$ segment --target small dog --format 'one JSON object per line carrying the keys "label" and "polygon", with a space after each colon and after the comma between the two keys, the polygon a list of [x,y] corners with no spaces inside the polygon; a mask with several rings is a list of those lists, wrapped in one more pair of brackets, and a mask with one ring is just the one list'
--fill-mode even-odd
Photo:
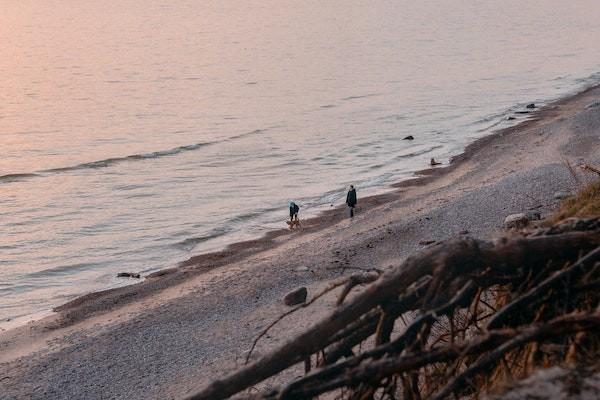
{"label": "small dog", "polygon": [[290,230],[299,229],[302,227],[299,219],[296,219],[287,221],[286,222],[288,225]]}

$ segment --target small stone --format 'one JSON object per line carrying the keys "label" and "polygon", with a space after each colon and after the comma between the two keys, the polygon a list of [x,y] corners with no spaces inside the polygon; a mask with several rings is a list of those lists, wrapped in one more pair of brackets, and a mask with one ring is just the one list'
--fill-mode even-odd
{"label": "small stone", "polygon": [[526,214],[527,217],[529,221],[534,221],[541,220],[541,213],[536,211],[528,211]]}
{"label": "small stone", "polygon": [[536,108],[536,107],[534,103],[531,103],[527,105],[526,108],[528,109],[532,109]]}
{"label": "small stone", "polygon": [[414,140],[414,137],[411,135],[409,135],[405,137],[404,136],[403,140]]}
{"label": "small stone", "polygon": [[423,240],[418,243],[420,245],[427,246],[425,245],[429,245],[437,242],[434,240]]}
{"label": "small stone", "polygon": [[463,230],[458,233],[461,235],[465,235],[469,234],[469,231],[467,230]]}
{"label": "small stone", "polygon": [[523,213],[519,213],[517,214],[512,214],[507,216],[504,221],[504,228],[508,229],[515,228],[517,229],[522,228],[528,225],[529,221],[528,217]]}
{"label": "small stone", "polygon": [[307,295],[307,289],[306,287],[302,287],[300,288],[295,290],[287,294],[284,298],[284,302],[287,306],[291,306],[303,303],[306,301]]}
{"label": "small stone", "polygon": [[559,191],[554,194],[554,199],[557,200],[561,200],[567,198],[572,196],[569,193],[561,191]]}
{"label": "small stone", "polygon": [[510,120],[514,120],[517,118],[513,116],[509,116],[508,115],[507,120],[512,121]]}
{"label": "small stone", "polygon": [[127,277],[134,278],[138,279],[141,278],[141,275],[137,273],[123,272],[121,272],[117,274],[117,277]]}
{"label": "small stone", "polygon": [[305,272],[309,271],[309,268],[304,266],[303,267],[299,267],[294,270],[297,272]]}

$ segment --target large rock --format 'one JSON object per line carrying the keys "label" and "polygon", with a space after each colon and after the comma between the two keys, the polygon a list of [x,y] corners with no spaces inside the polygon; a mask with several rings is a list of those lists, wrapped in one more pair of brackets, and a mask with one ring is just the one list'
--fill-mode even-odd
{"label": "large rock", "polygon": [[513,228],[518,229],[522,228],[528,225],[529,221],[529,219],[526,214],[522,213],[517,213],[519,214],[512,214],[507,216],[504,221],[504,228],[509,229]]}
{"label": "large rock", "polygon": [[404,136],[403,140],[414,140],[414,137],[411,135],[409,135],[405,137]]}
{"label": "large rock", "polygon": [[284,302],[287,306],[291,306],[303,303],[306,301],[307,295],[307,289],[306,287],[302,287],[300,288],[295,290],[287,294],[284,298]]}
{"label": "large rock", "polygon": [[541,220],[541,213],[537,211],[528,211],[526,214],[527,218],[531,221],[534,221]]}

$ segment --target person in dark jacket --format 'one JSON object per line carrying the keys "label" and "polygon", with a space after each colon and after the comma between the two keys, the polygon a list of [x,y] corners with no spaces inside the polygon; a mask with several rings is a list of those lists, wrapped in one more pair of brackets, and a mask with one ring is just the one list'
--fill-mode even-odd
{"label": "person in dark jacket", "polygon": [[354,213],[354,208],[357,203],[357,200],[356,191],[353,185],[350,185],[350,189],[347,194],[346,201],[347,206],[348,204],[349,210],[349,214],[351,218],[353,217]]}
{"label": "person in dark jacket", "polygon": [[295,220],[298,221],[298,217],[299,207],[294,201],[289,201],[288,204],[289,208],[290,220],[291,221]]}

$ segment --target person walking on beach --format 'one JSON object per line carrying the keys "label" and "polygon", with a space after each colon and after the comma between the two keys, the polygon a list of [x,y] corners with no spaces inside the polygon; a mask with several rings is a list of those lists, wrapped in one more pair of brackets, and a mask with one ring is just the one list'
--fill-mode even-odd
{"label": "person walking on beach", "polygon": [[346,203],[349,208],[349,214],[351,218],[354,216],[354,208],[357,203],[357,200],[356,191],[353,185],[350,185],[350,188],[347,194],[346,201]]}

